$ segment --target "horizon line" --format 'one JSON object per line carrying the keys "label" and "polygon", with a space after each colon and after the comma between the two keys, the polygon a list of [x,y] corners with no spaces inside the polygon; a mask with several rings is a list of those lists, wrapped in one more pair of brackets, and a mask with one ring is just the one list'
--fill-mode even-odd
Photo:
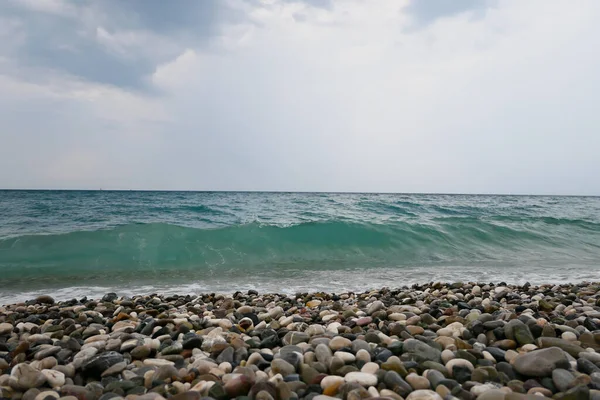
{"label": "horizon line", "polygon": [[58,192],[62,191],[67,192],[164,192],[209,193],[253,193],[276,194],[375,194],[398,195],[427,195],[480,196],[500,196],[561,197],[600,197],[600,194],[538,194],[516,193],[478,193],[456,192],[387,192],[365,191],[309,191],[287,190],[207,190],[185,189],[88,189],[58,189],[38,188],[34,189],[28,188],[0,188],[0,192],[19,191],[23,192],[30,191],[49,192],[53,191]]}

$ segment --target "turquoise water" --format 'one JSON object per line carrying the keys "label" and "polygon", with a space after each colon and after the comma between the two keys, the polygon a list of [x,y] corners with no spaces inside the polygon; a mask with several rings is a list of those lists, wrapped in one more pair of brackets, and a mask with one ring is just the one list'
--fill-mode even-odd
{"label": "turquoise water", "polygon": [[403,285],[434,280],[468,280],[522,282],[555,282],[600,279],[600,197],[578,197],[364,194],[177,192],[38,191],[0,191],[0,302],[50,291],[61,297],[100,294],[112,289],[124,294],[155,291],[167,292],[232,291],[249,288],[289,292],[313,290],[339,291]]}

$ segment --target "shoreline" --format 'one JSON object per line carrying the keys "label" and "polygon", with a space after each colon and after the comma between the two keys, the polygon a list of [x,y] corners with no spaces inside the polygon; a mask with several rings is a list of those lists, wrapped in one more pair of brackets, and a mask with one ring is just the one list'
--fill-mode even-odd
{"label": "shoreline", "polygon": [[518,286],[528,282],[534,285],[550,285],[567,283],[576,284],[598,280],[600,273],[596,268],[588,268],[567,266],[546,270],[529,266],[522,267],[497,265],[459,266],[448,265],[438,266],[433,265],[396,268],[351,268],[315,270],[286,269],[273,271],[263,270],[254,273],[229,271],[212,271],[205,275],[190,275],[188,280],[173,279],[166,270],[164,274],[168,279],[148,278],[143,277],[139,280],[121,281],[113,277],[112,282],[107,278],[100,282],[84,278],[68,283],[57,278],[44,284],[40,282],[21,282],[5,288],[0,281],[0,305],[27,301],[50,292],[56,301],[66,301],[85,297],[100,299],[104,294],[113,292],[121,296],[131,297],[153,293],[168,295],[196,295],[204,293],[217,293],[230,296],[237,291],[257,290],[263,293],[278,293],[285,295],[320,292],[333,293],[342,293],[350,291],[357,293],[367,290],[376,290],[383,287],[398,287],[399,282],[404,289],[430,282],[452,282],[461,281],[478,282],[482,285],[491,282],[503,282]]}
{"label": "shoreline", "polygon": [[140,295],[129,298],[108,294],[98,300],[78,299],[57,302],[47,294],[27,302],[0,306],[0,398],[42,400],[72,396],[77,399],[107,400],[111,398],[172,399],[228,398],[283,399],[291,398],[325,400],[331,398],[356,399],[375,397],[412,400],[471,399],[491,400],[528,398],[600,399],[600,282],[530,285],[455,283],[431,283],[395,289],[385,288],[362,292],[337,293],[261,294],[254,290],[230,294]]}

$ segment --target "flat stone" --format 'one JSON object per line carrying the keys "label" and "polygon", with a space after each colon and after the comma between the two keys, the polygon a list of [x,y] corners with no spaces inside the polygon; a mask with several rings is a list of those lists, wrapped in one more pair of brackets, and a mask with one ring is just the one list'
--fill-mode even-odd
{"label": "flat stone", "polygon": [[347,347],[351,347],[352,343],[350,340],[341,336],[337,336],[330,340],[329,345],[330,349],[334,350],[339,350],[342,348]]}
{"label": "flat stone", "polygon": [[123,355],[117,352],[111,351],[94,356],[90,359],[82,364],[82,371],[89,374],[101,375],[103,372],[113,365],[118,363],[124,361]]}
{"label": "flat stone", "polygon": [[291,331],[286,334],[282,340],[285,346],[286,345],[295,345],[300,343],[307,342],[310,338],[310,334],[303,332]]}
{"label": "flat stone", "polygon": [[367,387],[372,386],[376,386],[378,381],[377,376],[369,373],[361,372],[351,372],[346,374],[344,378],[345,382],[355,382],[363,386]]}
{"label": "flat stone", "polygon": [[289,376],[287,375],[295,374],[295,368],[293,365],[282,359],[274,359],[271,364],[271,368],[274,374],[280,374],[284,377]]}
{"label": "flat stone", "polygon": [[446,367],[450,376],[453,376],[454,372],[453,372],[455,367],[462,367],[467,368],[471,373],[474,369],[474,368],[473,364],[469,361],[465,359],[451,359],[446,365]]}
{"label": "flat stone", "polygon": [[172,365],[176,364],[172,361],[171,361],[164,359],[153,359],[147,358],[149,359],[145,359],[143,362],[145,365],[154,366]]}
{"label": "flat stone", "polygon": [[477,395],[477,400],[504,400],[506,395],[506,392],[502,390],[498,389],[492,389],[485,391],[478,396]]}
{"label": "flat stone", "polygon": [[442,397],[437,393],[431,390],[416,390],[408,395],[408,397],[406,397],[406,400],[442,400]]}
{"label": "flat stone", "polygon": [[564,369],[558,368],[552,371],[552,380],[554,384],[559,391],[563,392],[567,391],[570,387],[573,380],[574,380],[574,376],[568,371]]}
{"label": "flat stone", "polygon": [[62,372],[55,370],[48,369],[44,369],[40,371],[44,375],[49,386],[56,389],[64,385],[66,380],[65,376]]}
{"label": "flat stone", "polygon": [[95,400],[96,397],[94,393],[88,390],[84,387],[75,385],[65,385],[60,389],[60,393],[64,396],[73,396],[79,400]]}
{"label": "flat stone", "polygon": [[438,350],[418,340],[414,339],[408,339],[403,342],[403,350],[404,352],[413,354],[417,360],[428,361],[441,362],[441,351]]}
{"label": "flat stone", "polygon": [[55,301],[51,296],[47,295],[41,295],[36,298],[36,303],[41,304],[47,304],[51,305],[55,303]]}
{"label": "flat stone", "polygon": [[25,391],[32,388],[37,388],[43,385],[46,381],[46,376],[28,364],[22,363],[13,367],[9,380],[9,385],[14,389],[22,391]]}
{"label": "flat stone", "polygon": [[418,375],[414,373],[411,373],[406,376],[405,380],[411,385],[413,389],[417,390],[426,389],[431,389],[431,384],[427,378]]}
{"label": "flat stone", "polygon": [[6,335],[11,334],[14,328],[12,324],[4,322],[5,323],[0,323],[0,335]]}
{"label": "flat stone", "polygon": [[109,367],[109,368],[102,372],[101,376],[103,377],[118,374],[122,372],[127,366],[128,365],[126,361],[122,361],[115,364]]}
{"label": "flat stone", "polygon": [[516,371],[526,376],[541,377],[550,376],[553,370],[557,368],[568,368],[570,364],[562,350],[557,347],[550,347],[550,348],[538,350],[517,356],[513,362],[513,366]]}
{"label": "flat stone", "polygon": [[131,356],[134,360],[135,359],[141,360],[148,357],[152,353],[152,349],[149,346],[143,345],[133,348],[130,352]]}
{"label": "flat stone", "polygon": [[566,340],[559,338],[540,337],[537,341],[540,348],[558,347],[577,359],[579,353],[585,351],[582,347],[576,344]]}
{"label": "flat stone", "polygon": [[378,311],[383,309],[385,307],[382,301],[377,300],[370,304],[367,310],[367,314],[370,315],[371,315]]}
{"label": "flat stone", "polygon": [[384,376],[383,381],[387,388],[392,390],[396,392],[402,396],[405,396],[412,392],[413,390],[412,386],[401,377],[397,372],[393,371],[387,371]]}

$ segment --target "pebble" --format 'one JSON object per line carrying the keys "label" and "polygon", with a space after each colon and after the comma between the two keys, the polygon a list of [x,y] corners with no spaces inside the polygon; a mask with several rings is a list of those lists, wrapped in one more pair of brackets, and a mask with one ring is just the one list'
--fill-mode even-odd
{"label": "pebble", "polygon": [[24,303],[0,307],[0,397],[40,400],[62,396],[73,399],[107,400],[111,398],[197,400],[204,398],[223,399],[237,396],[258,399],[347,399],[378,398],[416,400],[450,399],[513,400],[544,396],[564,400],[600,397],[600,352],[600,283],[531,286],[460,283],[433,283],[406,288],[384,289],[360,293],[301,293],[294,295],[248,293],[121,297],[109,293],[102,301],[76,300],[64,302],[42,297]]}
{"label": "pebble", "polygon": [[44,369],[40,372],[45,376],[47,384],[52,388],[59,388],[65,384],[66,380],[65,376],[62,372],[48,369]]}
{"label": "pebble", "polygon": [[329,347],[333,350],[339,350],[345,347],[351,347],[352,343],[350,340],[341,336],[337,336],[335,337],[329,341]]}
{"label": "pebble", "polygon": [[568,368],[570,364],[563,351],[559,348],[555,347],[544,349],[520,355],[515,358],[512,363],[516,371],[526,376],[539,377],[549,376],[555,368]]}
{"label": "pebble", "polygon": [[454,367],[464,367],[473,372],[474,368],[473,364],[469,361],[465,359],[460,359],[456,358],[451,360],[446,363],[446,367],[449,375],[453,377],[453,371]]}
{"label": "pebble", "polygon": [[5,323],[0,323],[0,336],[10,334],[13,330],[14,328],[12,324],[4,322]]}
{"label": "pebble", "polygon": [[348,372],[344,378],[345,382],[355,382],[363,386],[373,386],[377,385],[377,377],[372,374],[364,372]]}
{"label": "pebble", "polygon": [[414,373],[411,373],[406,376],[405,380],[411,385],[413,389],[417,390],[424,389],[429,389],[431,388],[431,384],[427,378],[418,375]]}
{"label": "pebble", "polygon": [[442,397],[437,393],[431,390],[418,390],[411,392],[406,399],[407,400],[442,400]]}

